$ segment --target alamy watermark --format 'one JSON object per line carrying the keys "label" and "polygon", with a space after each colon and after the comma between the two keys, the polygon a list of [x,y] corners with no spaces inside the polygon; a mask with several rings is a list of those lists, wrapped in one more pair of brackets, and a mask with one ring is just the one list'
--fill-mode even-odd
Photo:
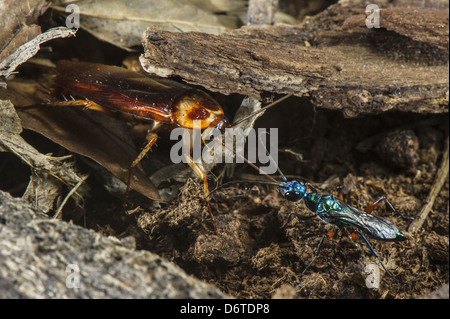
{"label": "alamy watermark", "polygon": [[66,272],[70,273],[66,278],[66,287],[72,289],[76,288],[80,288],[80,270],[78,265],[76,264],[68,264],[66,268]]}
{"label": "alamy watermark", "polygon": [[380,271],[379,266],[373,263],[368,263],[363,271],[368,274],[365,280],[366,286],[368,288],[379,289],[380,287]]}
{"label": "alamy watermark", "polygon": [[380,10],[377,4],[369,4],[366,8],[365,12],[368,16],[366,18],[365,23],[367,28],[380,28]]}
{"label": "alamy watermark", "polygon": [[70,4],[66,6],[66,10],[64,11],[67,13],[71,13],[67,16],[66,21],[66,26],[67,28],[71,28],[78,29],[80,26],[80,10],[78,5],[74,4]]}
{"label": "alamy watermark", "polygon": [[[247,161],[253,163],[260,163],[260,174],[273,174],[277,172],[278,162],[278,128],[271,128],[268,132],[265,128],[256,130],[252,128],[243,129],[239,128],[227,128],[222,132],[216,128],[212,128],[207,137],[202,137],[200,129],[174,128],[169,136],[171,140],[179,141],[173,145],[170,152],[170,158],[173,163],[187,163],[192,160],[198,164],[204,163],[208,164],[217,163],[244,163]],[[245,139],[247,139],[247,154],[245,154]],[[194,127],[200,127],[199,124],[194,123]]]}

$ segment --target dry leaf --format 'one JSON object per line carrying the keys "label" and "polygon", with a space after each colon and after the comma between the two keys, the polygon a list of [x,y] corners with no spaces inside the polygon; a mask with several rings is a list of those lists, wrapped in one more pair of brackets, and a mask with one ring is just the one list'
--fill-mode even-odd
{"label": "dry leaf", "polygon": [[[130,0],[126,1],[118,0],[81,0],[69,2],[78,6],[80,11],[80,26],[102,40],[113,44],[122,48],[127,49],[141,44],[142,35],[148,26],[153,25],[172,31],[199,31],[216,34],[239,27],[239,21],[236,15],[215,14],[216,10],[222,13],[227,11],[226,1],[210,1],[205,3],[193,0],[168,0],[164,1],[154,0]],[[66,7],[63,2],[57,5],[52,8],[65,14]],[[228,8],[235,9],[240,1],[232,1]]]}
{"label": "dry leaf", "polygon": [[[138,151],[134,145],[130,133],[130,129],[125,122],[114,120],[103,114],[88,112],[84,111],[80,108],[60,108],[43,107],[23,110],[19,109],[18,111],[25,128],[35,131],[43,135],[72,152],[88,157],[101,165],[122,181],[127,181],[129,166],[138,155]],[[158,191],[142,169],[138,167],[133,170],[132,180],[130,184],[132,189],[151,199],[159,199]]]}
{"label": "dry leaf", "polygon": [[58,28],[53,28],[43,33],[38,35],[31,40],[26,43],[22,45],[13,53],[0,62],[0,76],[8,77],[17,67],[28,60],[36,54],[39,50],[41,44],[50,40],[57,38],[63,38],[75,35],[76,31],[65,27],[56,27]]}
{"label": "dry leaf", "polygon": [[18,48],[21,45],[25,43],[40,33],[40,27],[36,25],[37,19],[47,8],[47,3],[43,0],[17,0],[13,1],[0,1],[0,62],[2,61]]}

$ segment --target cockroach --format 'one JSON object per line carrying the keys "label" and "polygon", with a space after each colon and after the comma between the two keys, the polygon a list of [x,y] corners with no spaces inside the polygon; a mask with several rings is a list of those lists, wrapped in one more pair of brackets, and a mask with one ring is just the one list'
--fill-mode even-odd
{"label": "cockroach", "polygon": [[[201,140],[205,143],[215,128],[223,132],[225,128],[238,124],[230,124],[225,117],[223,109],[215,99],[208,94],[198,89],[167,79],[155,78],[120,67],[95,63],[62,60],[57,63],[54,77],[50,85],[52,96],[63,96],[65,101],[50,101],[40,104],[50,106],[81,106],[91,110],[99,111],[114,116],[120,114],[140,120],[154,122],[153,129],[149,131],[146,138],[147,143],[134,161],[130,164],[125,198],[127,198],[133,169],[143,158],[157,141],[158,137],[156,132],[162,125],[172,125],[189,129],[200,128],[194,125],[194,121],[201,124]],[[191,154],[184,154],[187,163],[204,184],[205,198],[209,201],[209,190],[206,171],[193,160]],[[269,108],[292,95],[287,95],[239,121],[239,123]],[[212,218],[212,213],[208,205],[209,212]]]}

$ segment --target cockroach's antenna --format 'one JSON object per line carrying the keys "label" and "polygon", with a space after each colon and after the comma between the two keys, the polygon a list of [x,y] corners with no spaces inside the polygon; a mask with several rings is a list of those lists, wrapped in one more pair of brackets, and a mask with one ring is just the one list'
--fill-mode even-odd
{"label": "cockroach's antenna", "polygon": [[[282,178],[284,182],[278,182],[270,175],[266,173],[255,165],[247,160],[247,159],[239,154],[235,153],[235,155],[240,157],[248,164],[257,171],[262,172],[273,181],[261,181],[239,180],[235,180],[224,183],[220,185],[214,189],[209,193],[209,196],[220,189],[229,185],[239,183],[245,183],[260,184],[271,185],[281,187],[288,181],[286,177],[282,172],[277,162],[273,158],[268,151],[266,145],[260,140],[262,145],[266,151],[266,155],[268,156],[270,161],[275,164],[278,172]],[[230,150],[223,142],[220,138],[219,141],[226,149]],[[268,132],[260,132],[263,133],[268,134]],[[255,116],[255,113],[251,114]]]}
{"label": "cockroach's antenna", "polygon": [[232,127],[233,127],[265,111],[274,106],[287,99],[292,96],[293,96],[293,93],[290,93],[265,106],[259,110],[254,112],[235,122],[231,125],[229,126]]}
{"label": "cockroach's antenna", "polygon": [[[231,149],[223,142],[221,138],[217,138],[217,141],[225,148],[236,156],[237,156],[246,162],[246,163],[257,171],[259,172],[262,171],[258,167],[243,156],[240,154],[233,152],[233,149]],[[271,176],[268,174],[264,174],[274,183],[272,184],[277,185],[279,184],[277,180],[276,180]],[[209,147],[208,145],[205,146]],[[216,138],[215,139],[216,141]]]}
{"label": "cockroach's antenna", "polygon": [[[270,175],[266,173],[240,154],[236,153],[228,147],[223,142],[221,138],[217,138],[216,140],[235,155],[239,157],[244,160],[247,164],[259,172],[263,172],[271,181],[260,181],[238,180],[230,181],[223,184],[210,191],[208,197],[213,193],[222,188],[229,185],[237,183],[243,183],[264,184],[268,185],[281,186],[282,184],[280,183]],[[261,113],[276,105],[294,95],[290,93],[265,106],[259,110],[250,114],[239,120],[235,122],[228,127],[233,127]],[[263,143],[263,146],[270,161],[275,163],[278,172],[282,178],[285,183],[287,179],[281,171],[278,165],[273,158],[268,152],[266,147]]]}

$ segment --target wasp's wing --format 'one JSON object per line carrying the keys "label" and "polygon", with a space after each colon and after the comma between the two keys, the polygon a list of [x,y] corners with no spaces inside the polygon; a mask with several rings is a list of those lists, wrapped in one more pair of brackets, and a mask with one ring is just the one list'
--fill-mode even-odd
{"label": "wasp's wing", "polygon": [[339,211],[334,209],[327,212],[329,221],[334,224],[340,226],[357,228],[371,237],[379,240],[394,241],[405,239],[404,235],[399,232],[398,228],[388,221],[380,217],[367,213],[349,205],[341,200],[335,199],[341,208]]}

